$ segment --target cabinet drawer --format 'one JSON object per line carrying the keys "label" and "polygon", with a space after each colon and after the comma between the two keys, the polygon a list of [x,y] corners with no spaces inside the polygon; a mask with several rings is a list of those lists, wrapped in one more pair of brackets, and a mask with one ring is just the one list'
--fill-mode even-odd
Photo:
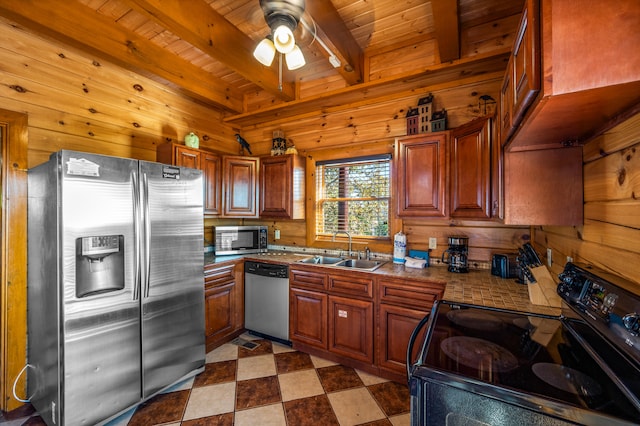
{"label": "cabinet drawer", "polygon": [[205,286],[209,287],[214,286],[218,286],[222,284],[230,282],[235,280],[235,269],[236,265],[230,265],[221,267],[210,266],[206,266],[204,272]]}
{"label": "cabinet drawer", "polygon": [[292,286],[299,286],[316,289],[317,290],[326,290],[327,286],[327,274],[317,272],[302,270],[290,269],[290,282]]}
{"label": "cabinet drawer", "polygon": [[444,290],[444,284],[416,282],[379,280],[379,299],[381,303],[390,303],[424,309],[430,309],[435,301],[443,296]]}
{"label": "cabinet drawer", "polygon": [[373,280],[370,278],[365,278],[348,275],[341,276],[335,275],[329,275],[328,282],[328,287],[330,291],[350,294],[372,298],[373,294]]}

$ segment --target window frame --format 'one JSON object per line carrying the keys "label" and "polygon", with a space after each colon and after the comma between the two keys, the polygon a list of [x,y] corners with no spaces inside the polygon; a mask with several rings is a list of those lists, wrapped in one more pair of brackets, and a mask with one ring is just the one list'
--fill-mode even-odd
{"label": "window frame", "polygon": [[316,208],[317,204],[316,183],[316,163],[327,161],[353,158],[368,157],[387,154],[391,156],[390,161],[390,168],[389,231],[389,237],[352,237],[354,251],[363,250],[365,246],[376,252],[390,251],[393,236],[401,227],[402,221],[396,216],[396,183],[394,157],[394,140],[386,140],[377,142],[339,146],[334,146],[330,148],[307,152],[307,179],[306,184],[307,190],[306,245],[313,248],[336,249],[344,249],[344,244],[347,240],[346,234],[339,234],[334,242],[332,236],[322,235],[316,235]]}

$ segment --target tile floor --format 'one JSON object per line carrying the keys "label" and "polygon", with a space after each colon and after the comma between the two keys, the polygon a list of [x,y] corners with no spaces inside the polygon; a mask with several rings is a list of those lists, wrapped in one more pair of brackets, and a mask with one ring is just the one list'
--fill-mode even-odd
{"label": "tile floor", "polygon": [[[110,422],[108,426],[163,425],[167,426],[258,425],[321,425],[326,426],[377,425],[409,425],[409,393],[406,385],[399,384],[293,350],[277,343],[244,334],[243,338],[260,344],[255,350],[249,350],[231,343],[226,344],[207,354],[205,372],[161,394]],[[0,423],[11,425],[44,425],[42,419],[27,405],[22,410],[5,414]]]}

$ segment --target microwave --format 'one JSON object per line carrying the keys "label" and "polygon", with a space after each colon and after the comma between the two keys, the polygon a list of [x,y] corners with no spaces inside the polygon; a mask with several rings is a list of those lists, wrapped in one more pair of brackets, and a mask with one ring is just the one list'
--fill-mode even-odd
{"label": "microwave", "polygon": [[245,254],[267,252],[267,226],[217,226],[213,228],[213,234],[215,238],[215,244],[214,251],[215,255],[222,255]]}

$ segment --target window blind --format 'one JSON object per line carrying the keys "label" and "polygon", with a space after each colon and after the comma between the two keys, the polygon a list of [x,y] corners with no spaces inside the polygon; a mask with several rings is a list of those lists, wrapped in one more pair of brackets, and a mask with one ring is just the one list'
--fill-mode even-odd
{"label": "window blind", "polygon": [[388,237],[389,208],[390,192],[390,155],[383,155],[339,160],[325,161],[316,163],[316,236],[329,236],[338,231],[348,231],[352,237]]}

